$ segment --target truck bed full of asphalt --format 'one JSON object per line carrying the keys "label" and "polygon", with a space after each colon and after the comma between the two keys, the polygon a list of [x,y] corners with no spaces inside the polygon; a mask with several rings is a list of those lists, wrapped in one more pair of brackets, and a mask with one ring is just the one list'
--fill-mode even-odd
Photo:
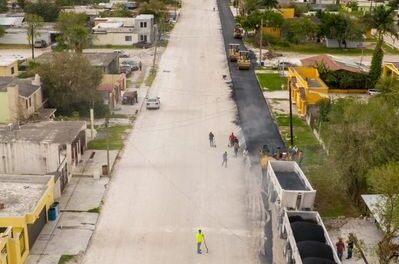
{"label": "truck bed full of asphalt", "polygon": [[308,190],[308,189],[297,173],[293,171],[275,171],[275,174],[281,186],[284,190],[294,190],[303,191]]}
{"label": "truck bed full of asphalt", "polygon": [[[254,71],[254,62],[251,66],[251,69],[247,71],[243,70],[238,70],[236,63],[230,62],[227,58],[233,86],[233,96],[237,105],[240,125],[243,130],[246,141],[247,148],[250,153],[256,153],[262,146],[266,144],[270,150],[278,148],[285,149],[284,143],[277,127],[273,120],[265,99],[262,93]],[[227,0],[218,0],[218,4],[224,39],[226,52],[228,55],[228,48],[230,43],[236,43],[241,45],[241,49],[246,49],[241,40],[233,38],[233,33],[235,22]]]}

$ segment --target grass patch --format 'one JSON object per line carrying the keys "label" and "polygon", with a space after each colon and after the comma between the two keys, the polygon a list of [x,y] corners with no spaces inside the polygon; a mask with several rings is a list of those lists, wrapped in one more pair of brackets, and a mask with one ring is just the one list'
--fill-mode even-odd
{"label": "grass patch", "polygon": [[258,73],[256,74],[259,84],[260,82],[261,89],[264,91],[273,91],[282,90],[281,86],[286,83],[286,78],[280,76],[280,74],[276,73]]}
{"label": "grass patch", "polygon": [[59,260],[58,263],[59,264],[63,264],[67,263],[67,262],[75,257],[75,255],[62,255]]}
{"label": "grass patch", "polygon": [[31,49],[31,46],[30,45],[22,44],[0,44],[0,49]]}
{"label": "grass patch", "polygon": [[[358,48],[353,49],[335,48],[328,48],[320,44],[314,43],[308,43],[306,44],[300,44],[294,45],[292,44],[288,46],[272,45],[272,49],[276,51],[293,52],[309,54],[321,54],[328,53],[326,54],[345,55],[361,55],[362,53],[362,49]],[[364,49],[363,52],[364,55],[371,55],[373,51],[373,49]]]}
{"label": "grass patch", "polygon": [[383,43],[382,49],[383,48],[385,54],[397,54],[395,55],[399,54],[399,50],[397,48],[388,46],[387,44]]}
{"label": "grass patch", "polygon": [[155,79],[157,72],[158,71],[154,68],[152,69],[151,69],[149,74],[145,80],[144,83],[147,86],[151,86],[153,82]]}
{"label": "grass patch", "polygon": [[[126,130],[132,128],[132,126],[130,125],[119,125],[117,126],[109,127],[108,130],[109,136],[103,138],[91,140],[88,144],[88,148],[91,149],[106,150],[107,148],[107,140],[108,142],[110,151],[111,150],[119,150],[123,148],[124,144],[124,140],[123,138],[126,132]],[[103,127],[96,130],[99,132],[106,132],[107,128]]]}
{"label": "grass patch", "polygon": [[[311,128],[301,119],[293,116],[294,140],[295,145],[304,152],[304,158],[302,162],[301,167],[313,187],[317,192],[315,205],[321,216],[326,217],[351,216],[358,216],[358,211],[352,204],[352,203],[337,179],[331,178],[331,174],[323,171],[323,165],[328,157],[312,132]],[[279,127],[282,137],[288,147],[290,143],[289,116],[280,114],[274,116]]]}
{"label": "grass patch", "polygon": [[91,213],[95,213],[99,214],[101,212],[101,208],[99,207],[95,207],[97,208],[93,208],[87,211],[87,212]]}

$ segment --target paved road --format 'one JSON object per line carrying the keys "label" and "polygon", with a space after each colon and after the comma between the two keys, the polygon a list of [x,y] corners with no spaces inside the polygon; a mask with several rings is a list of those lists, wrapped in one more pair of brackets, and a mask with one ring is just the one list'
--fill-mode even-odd
{"label": "paved road", "polygon": [[[248,264],[259,263],[259,253],[263,239],[262,208],[260,189],[260,172],[251,175],[241,158],[233,158],[231,149],[227,148],[228,133],[240,131],[235,124],[236,108],[230,94],[230,89],[220,76],[228,73],[218,13],[213,11],[214,0],[186,0],[183,4],[182,17],[171,35],[169,45],[160,62],[159,72],[150,93],[161,97],[161,109],[152,111],[143,110],[136,121],[134,130],[127,140],[124,152],[116,168],[107,193],[97,228],[83,263],[88,264],[128,263],[149,264],[182,264],[213,263],[222,264],[243,263]],[[195,233],[198,228],[204,229],[210,254],[196,255]],[[216,136],[216,148],[209,147],[208,134],[211,129]],[[229,154],[228,169],[221,166],[222,154],[226,149]]]}
{"label": "paved road", "polygon": [[[238,71],[236,63],[229,62],[229,67],[233,84],[234,98],[238,108],[240,126],[242,127],[248,148],[256,156],[259,149],[266,143],[271,150],[279,147],[283,149],[285,147],[283,141],[270,113],[267,104],[261,91],[252,67],[249,71]],[[239,43],[243,49],[246,49],[242,41],[233,38],[233,31],[235,24],[234,18],[227,0],[217,0],[219,9],[220,17],[222,25],[226,53],[228,53],[228,47],[229,43]],[[272,225],[271,220],[266,222],[264,228],[264,232],[266,239],[264,242],[263,255],[263,263],[272,263],[273,259]],[[267,206],[267,201],[268,197],[264,194],[264,205]],[[265,218],[271,219],[268,214]],[[266,206],[265,211],[270,212]]]}
{"label": "paved road", "polygon": [[[234,98],[238,108],[240,123],[243,129],[247,144],[250,151],[255,152],[264,144],[268,145],[271,149],[279,147],[284,149],[284,144],[277,127],[274,122],[258,84],[253,68],[248,71],[239,71],[235,63],[229,62],[229,66],[233,84]],[[242,41],[233,38],[233,31],[235,23],[227,0],[218,0],[219,11],[223,28],[223,35],[225,44],[226,54],[228,51],[228,47],[229,43],[239,43],[244,48]]]}

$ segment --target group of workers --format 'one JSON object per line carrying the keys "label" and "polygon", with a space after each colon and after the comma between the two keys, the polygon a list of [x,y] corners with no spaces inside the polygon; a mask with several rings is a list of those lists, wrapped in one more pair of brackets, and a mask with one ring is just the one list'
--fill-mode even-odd
{"label": "group of workers", "polygon": [[[233,147],[235,158],[236,156],[237,158],[240,147],[238,138],[235,136],[233,132],[229,135],[228,143],[228,147]],[[210,147],[216,147],[215,140],[215,136],[212,131],[208,134]],[[228,155],[227,151],[225,151],[222,156],[222,166],[226,167],[227,169],[227,163]],[[243,151],[244,162],[247,158],[248,152],[245,148]]]}

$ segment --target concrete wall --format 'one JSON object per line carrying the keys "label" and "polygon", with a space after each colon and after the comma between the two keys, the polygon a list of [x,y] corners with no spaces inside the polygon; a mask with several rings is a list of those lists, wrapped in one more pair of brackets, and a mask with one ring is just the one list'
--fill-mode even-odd
{"label": "concrete wall", "polygon": [[[326,38],[325,41],[325,43],[326,47],[331,48],[339,48],[338,41],[335,39],[330,39]],[[346,44],[346,48],[359,48],[359,45],[362,44],[358,41],[348,41],[347,39]],[[345,48],[345,45],[342,44],[341,47],[344,48]]]}
{"label": "concrete wall", "polygon": [[19,73],[18,68],[18,62],[16,61],[11,64],[7,66],[0,66],[0,76],[18,76]]}
{"label": "concrete wall", "polygon": [[[125,33],[121,32],[110,32],[106,33],[102,33],[94,34],[93,45],[99,45],[97,46],[108,45],[132,45],[138,42],[138,36],[136,33],[128,32]],[[125,37],[131,37],[131,40],[126,41]]]}
{"label": "concrete wall", "polygon": [[19,97],[20,111],[20,115],[25,119],[29,118],[32,115],[42,106],[42,92],[41,88],[37,90],[37,91],[27,98],[25,97]]}
{"label": "concrete wall", "polygon": [[0,92],[0,123],[9,123],[10,121],[10,116],[8,98],[8,93],[6,92]]}
{"label": "concrete wall", "polygon": [[[4,35],[4,36],[0,38],[0,44],[23,44],[28,45],[29,43],[27,36],[26,30],[21,29],[21,31],[15,32],[9,32],[5,34]],[[49,32],[41,32],[41,35],[35,38],[35,40],[45,40],[47,44],[51,43],[50,34]]]}
{"label": "concrete wall", "polygon": [[28,174],[43,175],[51,172],[55,172],[59,166],[61,161],[58,148],[58,144],[41,144],[29,142],[20,141],[16,142],[0,143],[0,157],[4,157],[0,162],[0,174]]}

